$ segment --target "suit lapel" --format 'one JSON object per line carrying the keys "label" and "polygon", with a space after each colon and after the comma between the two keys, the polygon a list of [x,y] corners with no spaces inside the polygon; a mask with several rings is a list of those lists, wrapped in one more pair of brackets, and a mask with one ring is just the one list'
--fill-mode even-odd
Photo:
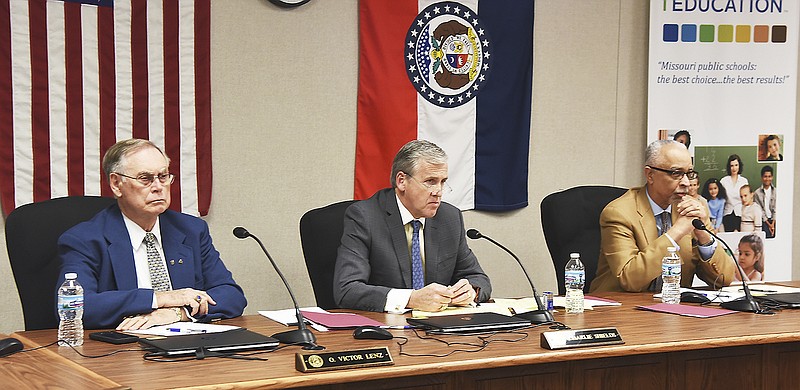
{"label": "suit lapel", "polygon": [[191,249],[184,244],[186,235],[178,229],[173,223],[168,210],[158,218],[160,218],[161,238],[167,267],[170,277],[172,283],[173,289],[177,289],[194,286],[194,262],[191,256]]}
{"label": "suit lapel", "polygon": [[637,212],[639,215],[640,231],[644,232],[646,240],[648,244],[654,241],[658,238],[658,229],[656,225],[655,218],[647,196],[645,187],[640,187],[637,192],[636,201]]}
{"label": "suit lapel", "polygon": [[108,252],[118,290],[133,290],[138,288],[138,284],[137,279],[130,236],[124,223],[120,209],[115,205],[109,213],[104,236],[109,243]]}
{"label": "suit lapel", "polygon": [[402,223],[402,220],[393,189],[388,189],[383,195],[380,200],[381,206],[385,213],[384,222],[386,225],[390,235],[398,264],[401,271],[401,277],[404,288],[413,288],[412,275],[410,256],[408,249],[408,242],[406,237],[405,228]]}

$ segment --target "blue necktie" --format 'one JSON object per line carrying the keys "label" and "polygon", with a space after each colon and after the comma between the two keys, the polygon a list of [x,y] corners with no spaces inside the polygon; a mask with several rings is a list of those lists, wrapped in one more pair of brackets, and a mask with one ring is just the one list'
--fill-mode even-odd
{"label": "blue necktie", "polygon": [[418,219],[411,222],[413,229],[411,245],[412,259],[412,286],[415,290],[423,288],[425,284],[423,267],[420,248],[419,233],[421,227],[421,223]]}

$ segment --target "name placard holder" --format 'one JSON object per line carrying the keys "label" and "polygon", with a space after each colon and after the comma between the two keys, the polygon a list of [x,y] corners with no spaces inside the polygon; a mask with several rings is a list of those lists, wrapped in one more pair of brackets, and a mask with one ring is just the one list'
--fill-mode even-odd
{"label": "name placard holder", "polygon": [[551,350],[582,347],[621,344],[625,344],[617,328],[601,328],[585,329],[544,332],[541,335],[541,347]]}
{"label": "name placard holder", "polygon": [[303,372],[312,372],[365,367],[388,365],[393,365],[394,363],[387,346],[386,347],[376,348],[320,353],[296,353],[296,370]]}

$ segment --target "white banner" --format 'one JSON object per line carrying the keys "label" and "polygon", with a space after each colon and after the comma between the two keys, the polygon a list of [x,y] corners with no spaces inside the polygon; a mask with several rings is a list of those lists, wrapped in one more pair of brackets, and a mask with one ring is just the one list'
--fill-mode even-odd
{"label": "white banner", "polygon": [[691,139],[689,148],[694,158],[695,169],[700,173],[699,192],[707,188],[706,197],[713,200],[716,187],[726,189],[727,201],[711,200],[710,209],[721,203],[724,223],[719,224],[718,231],[764,231],[756,238],[730,240],[730,244],[741,264],[754,280],[791,280],[791,235],[797,76],[798,32],[798,3],[780,0],[651,0],[649,61],[648,140],[674,138]]}

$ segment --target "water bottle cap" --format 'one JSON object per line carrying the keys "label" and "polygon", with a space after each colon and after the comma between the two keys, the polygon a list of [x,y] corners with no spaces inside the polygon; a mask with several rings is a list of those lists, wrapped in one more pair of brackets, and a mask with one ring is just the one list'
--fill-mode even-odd
{"label": "water bottle cap", "polygon": [[671,246],[667,248],[668,252],[676,252],[676,248]]}
{"label": "water bottle cap", "polygon": [[570,256],[570,258],[579,258],[580,256],[580,254],[578,253],[571,253]]}
{"label": "water bottle cap", "polygon": [[65,275],[65,279],[77,279],[77,273],[66,273]]}

